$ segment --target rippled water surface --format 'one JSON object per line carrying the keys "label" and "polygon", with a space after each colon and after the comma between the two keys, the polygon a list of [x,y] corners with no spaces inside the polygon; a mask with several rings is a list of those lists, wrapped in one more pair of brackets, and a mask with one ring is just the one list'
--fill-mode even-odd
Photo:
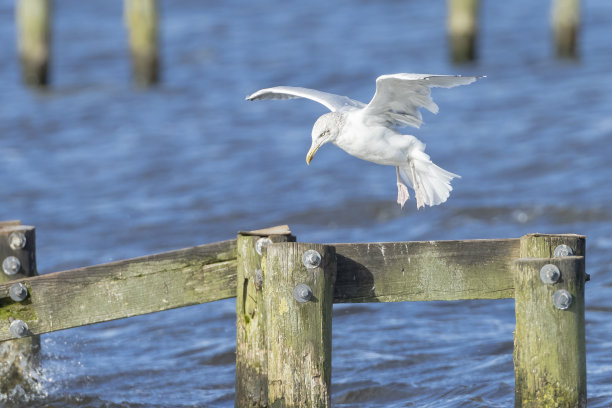
{"label": "rippled water surface", "polygon": [[[519,237],[530,232],[586,234],[587,238],[587,345],[589,407],[612,407],[612,272],[611,185],[612,123],[612,3],[606,0],[584,1],[579,61],[566,63],[551,57],[548,2],[483,2],[479,62],[458,67],[447,62],[444,2],[316,0],[292,4],[276,1],[161,1],[162,85],[146,92],[132,88],[120,2],[55,0],[51,88],[37,93],[21,87],[16,56],[12,1],[0,4],[0,176],[3,182],[0,219],[18,219],[37,228],[37,255],[40,274],[232,238],[237,231],[288,223],[301,242],[359,242]],[[514,329],[514,303],[508,300],[353,305],[334,307],[333,401],[337,407],[508,407],[513,405],[512,333]],[[49,334],[42,336],[43,369],[39,395],[1,397],[6,406],[95,407],[233,407],[235,330],[234,300],[224,301]],[[313,121],[326,109],[310,101],[246,103],[243,97],[258,88],[282,84],[317,88],[369,101],[376,76],[397,71],[488,75],[469,87],[433,91],[441,114],[424,114],[426,125],[415,131],[437,164],[462,176],[446,205],[416,211],[413,200],[401,211],[396,204],[395,170],[354,159],[333,146],[324,146],[309,167],[304,162]]]}

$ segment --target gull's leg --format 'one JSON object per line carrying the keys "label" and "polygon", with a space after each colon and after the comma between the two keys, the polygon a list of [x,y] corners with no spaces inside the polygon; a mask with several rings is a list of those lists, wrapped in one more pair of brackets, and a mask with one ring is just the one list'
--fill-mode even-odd
{"label": "gull's leg", "polygon": [[413,187],[415,191],[415,196],[417,203],[417,209],[418,209],[425,206],[424,202],[422,189],[421,185],[420,178],[417,178],[417,175],[414,163],[414,161],[410,161],[410,166],[413,178]]}
{"label": "gull's leg", "polygon": [[407,186],[402,182],[400,178],[399,168],[397,165],[396,168],[397,183],[398,191],[398,195],[397,202],[403,209],[403,207],[405,203],[409,198],[409,192]]}

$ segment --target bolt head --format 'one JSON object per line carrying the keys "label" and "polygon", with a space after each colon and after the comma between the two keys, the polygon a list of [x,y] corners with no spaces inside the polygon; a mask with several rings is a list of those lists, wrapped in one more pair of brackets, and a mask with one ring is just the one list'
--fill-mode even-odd
{"label": "bolt head", "polygon": [[550,264],[546,264],[541,268],[540,273],[540,277],[543,283],[548,284],[553,284],[557,283],[560,279],[561,275],[560,271],[556,265]]}
{"label": "bolt head", "polygon": [[321,255],[315,250],[307,250],[303,255],[303,263],[306,268],[311,269],[318,267],[321,263]]}
{"label": "bolt head", "polygon": [[308,285],[304,284],[298,284],[295,288],[293,292],[293,295],[296,301],[300,303],[306,303],[311,300],[313,294],[311,289]]}
{"label": "bolt head", "polygon": [[20,270],[21,268],[21,264],[18,258],[14,256],[10,256],[6,258],[5,258],[2,263],[2,268],[5,274],[8,275],[13,275],[17,274]]}
{"label": "bolt head", "polygon": [[562,244],[558,246],[554,249],[553,257],[554,256],[555,258],[562,257],[572,256],[574,255],[574,251],[568,245]]}
{"label": "bolt head", "polygon": [[561,310],[567,310],[571,306],[572,300],[572,295],[566,289],[562,289],[557,291],[553,294],[553,302],[556,307]]}
{"label": "bolt head", "polygon": [[9,290],[9,295],[11,299],[17,302],[21,302],[22,301],[27,297],[28,293],[27,287],[22,283],[19,282],[12,285]]}
{"label": "bolt head", "polygon": [[24,248],[26,244],[26,238],[24,233],[20,231],[16,231],[11,233],[8,237],[8,241],[9,245],[12,250],[19,250]]}
{"label": "bolt head", "polygon": [[265,248],[272,243],[271,239],[266,237],[262,238],[259,238],[256,242],[255,246],[256,252],[260,255],[264,254],[263,253],[263,249]]}
{"label": "bolt head", "polygon": [[13,336],[18,337],[23,337],[27,335],[29,331],[28,325],[23,321],[21,320],[16,320],[18,319],[14,320],[10,323],[10,331]]}

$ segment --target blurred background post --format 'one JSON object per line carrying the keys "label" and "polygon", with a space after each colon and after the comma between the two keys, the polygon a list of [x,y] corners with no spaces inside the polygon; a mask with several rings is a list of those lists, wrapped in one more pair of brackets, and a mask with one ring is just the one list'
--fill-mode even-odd
{"label": "blurred background post", "polygon": [[17,35],[18,49],[21,65],[22,79],[27,85],[34,86],[44,86],[48,84],[48,75],[50,52],[50,23],[51,5],[50,0],[17,0],[16,5]]}
{"label": "blurred background post", "polygon": [[125,0],[124,5],[124,13],[125,23],[128,29],[130,53],[131,53],[133,80],[137,85],[145,87],[158,83],[159,77],[158,30],[158,16],[156,0]]}
{"label": "blurred background post", "polygon": [[574,59],[578,57],[578,42],[580,27],[580,0],[553,0],[552,7],[552,25],[556,55],[561,58],[567,58]]}
{"label": "blurred background post", "polygon": [[478,24],[480,0],[448,0],[448,6],[447,27],[451,59],[456,63],[462,63],[472,61],[477,58],[477,50]]}

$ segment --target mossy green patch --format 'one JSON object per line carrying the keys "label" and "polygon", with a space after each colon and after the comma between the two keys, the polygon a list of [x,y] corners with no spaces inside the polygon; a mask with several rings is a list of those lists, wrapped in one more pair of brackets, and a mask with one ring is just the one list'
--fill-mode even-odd
{"label": "mossy green patch", "polygon": [[28,322],[35,321],[38,319],[30,297],[21,302],[16,302],[9,298],[0,299],[0,321],[4,322],[8,321],[10,317]]}

